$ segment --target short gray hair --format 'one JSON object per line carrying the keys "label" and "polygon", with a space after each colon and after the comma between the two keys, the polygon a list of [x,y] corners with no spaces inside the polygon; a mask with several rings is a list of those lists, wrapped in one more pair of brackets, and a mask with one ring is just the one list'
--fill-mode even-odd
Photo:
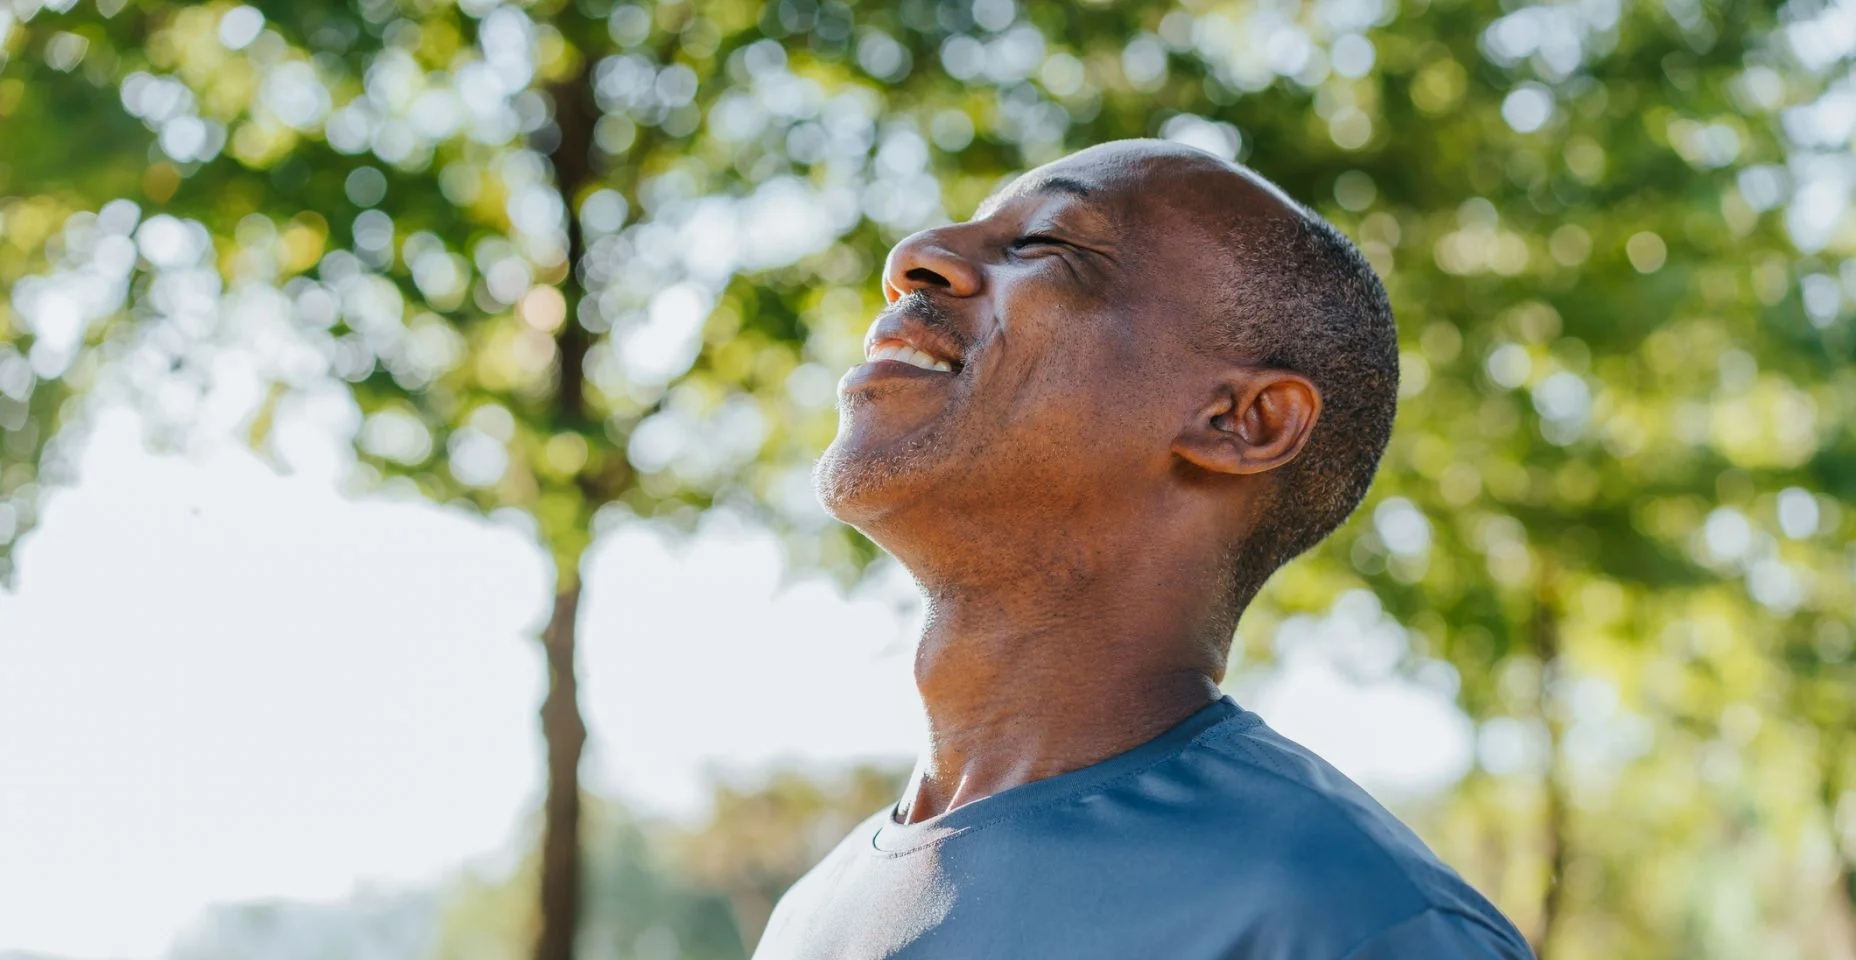
{"label": "short gray hair", "polygon": [[1337,529],[1364,499],[1389,440],[1396,411],[1399,365],[1396,325],[1383,284],[1367,260],[1346,236],[1316,213],[1296,205],[1294,215],[1247,221],[1226,235],[1238,269],[1226,288],[1217,345],[1222,352],[1254,363],[1299,374],[1313,382],[1324,400],[1320,416],[1301,454],[1277,471],[1276,493],[1266,502],[1257,528],[1235,553],[1231,587],[1238,610],[1246,606],[1270,575]]}

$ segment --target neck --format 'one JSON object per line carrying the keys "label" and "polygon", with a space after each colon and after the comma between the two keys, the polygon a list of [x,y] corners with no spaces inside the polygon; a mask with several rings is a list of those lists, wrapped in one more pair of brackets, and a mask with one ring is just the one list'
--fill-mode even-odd
{"label": "neck", "polygon": [[901,806],[902,820],[915,823],[1000,791],[1098,763],[1147,742],[1217,698],[1231,626],[1213,602],[1216,564],[1172,564],[1156,560],[1148,542],[1090,570],[1052,562],[1048,555],[1009,567],[1029,574],[967,578],[965,583],[923,582],[928,614],[916,657],[916,679],[928,717],[929,745]]}

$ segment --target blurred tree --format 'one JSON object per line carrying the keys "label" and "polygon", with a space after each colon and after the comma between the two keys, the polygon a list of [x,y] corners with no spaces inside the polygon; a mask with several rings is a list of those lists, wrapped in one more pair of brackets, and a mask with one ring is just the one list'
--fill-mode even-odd
{"label": "blurred tree", "polygon": [[[725,894],[692,875],[673,851],[685,830],[675,825],[638,816],[617,800],[603,800],[587,804],[585,855],[588,902],[577,937],[580,955],[628,960],[743,960],[745,956]],[[451,884],[431,960],[517,960],[532,953],[536,918],[532,905],[541,881],[544,853],[539,846],[512,876],[468,876]]]}
{"label": "blurred tree", "polygon": [[440,890],[422,890],[409,892],[362,891],[344,902],[329,903],[265,902],[215,906],[182,935],[166,955],[169,960],[322,960],[333,957],[420,957],[430,955],[438,932]]}
{"label": "blurred tree", "polygon": [[[578,943],[585,955],[633,960],[742,960],[750,955],[776,899],[855,825],[898,795],[907,771],[862,766],[825,776],[789,769],[777,770],[755,783],[724,783],[715,788],[709,814],[698,823],[680,824],[638,816],[616,799],[589,803],[586,852],[589,897]],[[539,881],[539,850],[511,877],[466,877],[449,885],[433,959],[515,960],[522,956],[532,926],[527,906]]]}
{"label": "blurred tree", "polygon": [[831,385],[879,303],[874,276],[887,245],[919,226],[966,214],[1009,173],[1113,136],[1164,135],[1243,159],[1344,226],[1385,274],[1404,332],[1404,414],[1373,502],[1339,536],[1280,576],[1244,622],[1238,659],[1261,662],[1338,596],[1365,587],[1400,625],[1400,651],[1340,650],[1359,671],[1401,666],[1456,699],[1479,724],[1478,765],[1429,830],[1556,957],[1823,955],[1850,930],[1856,838],[1851,504],[1856,504],[1856,373],[1852,373],[1851,50],[1847,5],[1671,0],[1658,4],[1339,0],[1287,5],[1228,0],[1027,6],[1004,0],[843,2],[371,0],[326,4],[10,0],[0,13],[0,453],[0,552],[30,524],[41,485],[60,480],[82,397],[138,403],[156,431],[235,423],[288,466],[305,422],[353,435],[360,479],[529,524],[557,567],[543,724],[550,748],[538,957],[569,956],[580,898],[573,645],[580,554],[609,517],[689,518],[714,504],[753,511],[791,533],[798,561],[854,571],[872,550],[816,512],[805,467],[831,433]]}

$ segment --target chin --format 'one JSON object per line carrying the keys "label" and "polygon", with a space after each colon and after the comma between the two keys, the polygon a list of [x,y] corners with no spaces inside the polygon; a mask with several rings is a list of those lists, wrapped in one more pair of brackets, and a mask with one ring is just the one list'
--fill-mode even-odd
{"label": "chin", "polygon": [[842,522],[861,529],[887,512],[885,504],[894,502],[893,487],[907,484],[894,465],[865,452],[847,449],[841,435],[824,453],[815,466],[813,474],[814,489],[820,503],[830,515]]}
{"label": "chin", "polygon": [[934,486],[936,477],[944,472],[945,446],[935,443],[932,435],[912,437],[892,446],[862,442],[856,432],[842,429],[815,466],[813,476],[815,491],[822,506],[834,517],[871,535],[871,527],[900,507],[923,502]]}

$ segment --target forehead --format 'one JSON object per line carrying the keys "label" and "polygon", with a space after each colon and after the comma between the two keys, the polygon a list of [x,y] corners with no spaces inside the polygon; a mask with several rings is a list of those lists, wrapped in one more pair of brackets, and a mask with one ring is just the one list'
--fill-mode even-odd
{"label": "forehead", "polygon": [[1272,185],[1241,168],[1204,152],[1163,141],[1120,141],[1087,149],[1033,170],[1012,181],[983,202],[975,215],[975,220],[1057,199],[1063,207],[1084,210],[1118,232],[1137,232],[1146,227],[1163,226],[1168,234],[1193,225],[1222,233],[1245,218],[1293,215],[1294,205]]}

